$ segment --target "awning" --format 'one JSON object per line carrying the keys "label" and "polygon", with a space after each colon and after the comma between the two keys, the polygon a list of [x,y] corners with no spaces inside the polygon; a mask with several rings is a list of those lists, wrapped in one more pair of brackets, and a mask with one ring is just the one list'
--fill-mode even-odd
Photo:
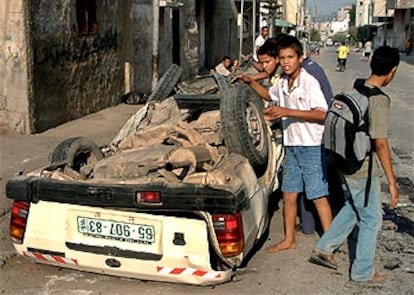
{"label": "awning", "polygon": [[379,27],[389,24],[386,22],[376,22],[369,24],[369,25],[377,27]]}
{"label": "awning", "polygon": [[275,19],[275,26],[278,27],[286,27],[290,28],[295,27],[295,25],[284,20],[279,19]]}

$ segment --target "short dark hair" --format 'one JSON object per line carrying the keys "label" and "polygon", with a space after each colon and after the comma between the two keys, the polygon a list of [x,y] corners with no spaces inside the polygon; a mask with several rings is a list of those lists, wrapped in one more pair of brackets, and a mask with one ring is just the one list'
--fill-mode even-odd
{"label": "short dark hair", "polygon": [[257,55],[268,55],[272,57],[277,58],[277,44],[271,40],[272,39],[267,39],[259,49],[257,52]]}
{"label": "short dark hair", "polygon": [[278,44],[287,34],[282,33],[274,37],[268,38],[265,42],[259,49],[257,53],[257,55],[264,55],[264,54],[277,58],[278,54],[277,49]]}
{"label": "short dark hair", "polygon": [[388,46],[381,46],[375,50],[373,54],[371,59],[370,66],[372,74],[380,76],[388,75],[394,67],[398,66],[400,59],[399,52],[397,48],[393,48]]}
{"label": "short dark hair", "polygon": [[269,29],[269,27],[268,26],[264,26],[261,28],[261,32],[262,31],[265,29]]}
{"label": "short dark hair", "polygon": [[295,50],[299,57],[302,56],[303,56],[303,48],[301,43],[296,37],[289,35],[287,35],[280,39],[277,46],[277,53],[278,55],[281,49],[291,48]]}
{"label": "short dark hair", "polygon": [[224,56],[222,59],[222,61],[229,60],[231,61],[231,58],[228,56]]}

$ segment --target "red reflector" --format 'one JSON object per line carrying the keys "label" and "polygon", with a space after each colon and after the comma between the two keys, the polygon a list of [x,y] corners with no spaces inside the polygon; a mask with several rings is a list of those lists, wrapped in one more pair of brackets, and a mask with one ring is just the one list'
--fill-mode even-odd
{"label": "red reflector", "polygon": [[30,203],[28,203],[20,201],[14,201],[13,204],[11,212],[10,227],[10,234],[13,239],[14,242],[22,242],[24,236],[27,220],[28,213],[29,211]]}
{"label": "red reflector", "polygon": [[212,216],[213,223],[217,238],[222,254],[227,257],[235,256],[239,254],[243,251],[244,243],[243,227],[242,222],[241,216],[238,212],[237,214],[218,214]]}
{"label": "red reflector", "polygon": [[140,195],[139,199],[141,203],[161,203],[161,193],[159,192],[151,191],[147,191],[145,192],[141,192],[139,193]]}

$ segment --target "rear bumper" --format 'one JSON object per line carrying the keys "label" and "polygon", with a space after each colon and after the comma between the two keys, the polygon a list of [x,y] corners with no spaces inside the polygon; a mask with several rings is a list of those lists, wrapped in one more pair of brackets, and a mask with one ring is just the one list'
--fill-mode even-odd
{"label": "rear bumper", "polygon": [[[120,267],[99,267],[82,264],[80,259],[75,259],[68,257],[55,256],[50,254],[45,254],[33,251],[27,251],[20,245],[15,245],[15,248],[19,255],[26,257],[38,263],[84,271],[121,277],[136,278],[134,279],[188,284],[204,286],[221,284],[230,281],[235,273],[232,269],[224,271],[218,271],[202,268],[195,265],[188,264],[183,266],[181,261],[174,266],[169,263],[157,262],[146,262],[145,266],[135,267],[133,262],[118,258],[109,258],[98,255],[91,255],[90,259],[97,261],[112,259],[114,263],[119,262]],[[125,270],[127,269],[133,269],[133,271]]]}
{"label": "rear bumper", "polygon": [[[245,208],[248,203],[248,197],[245,192],[243,187],[238,188],[238,191],[233,191],[227,187],[213,187],[205,185],[183,184],[174,186],[165,184],[164,182],[157,183],[137,184],[113,184],[91,183],[59,180],[48,178],[29,176],[17,176],[7,182],[6,187],[6,196],[11,199],[35,203],[41,201],[45,201],[97,207],[155,209],[168,209],[205,211],[211,213],[226,213],[230,214],[238,212]],[[157,191],[162,193],[162,203],[158,205],[137,203],[137,194],[143,191]]]}

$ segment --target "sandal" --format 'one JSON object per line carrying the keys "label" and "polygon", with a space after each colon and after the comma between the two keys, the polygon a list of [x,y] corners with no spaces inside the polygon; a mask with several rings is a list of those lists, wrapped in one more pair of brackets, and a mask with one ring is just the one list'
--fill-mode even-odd
{"label": "sandal", "polygon": [[338,266],[333,257],[333,255],[326,255],[318,252],[314,252],[311,256],[309,260],[309,262],[322,266],[336,270],[337,270]]}

